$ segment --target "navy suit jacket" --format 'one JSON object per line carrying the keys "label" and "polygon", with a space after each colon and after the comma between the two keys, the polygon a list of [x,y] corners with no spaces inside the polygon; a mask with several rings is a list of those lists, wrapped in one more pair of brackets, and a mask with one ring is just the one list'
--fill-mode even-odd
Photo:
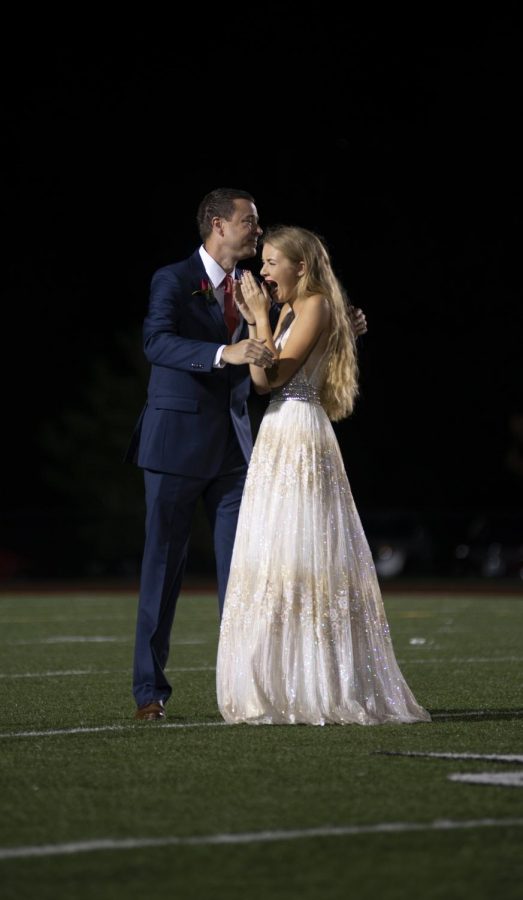
{"label": "navy suit jacket", "polygon": [[[224,456],[231,420],[245,459],[249,461],[252,450],[252,437],[247,405],[250,386],[248,366],[226,365],[222,368],[212,367],[219,345],[230,343],[222,312],[211,291],[209,296],[201,292],[201,281],[210,283],[198,250],[187,259],[160,269],[152,277],[149,307],[143,330],[145,354],[152,366],[147,401],[135,429],[125,458],[141,467],[166,473],[212,478],[217,474]],[[247,327],[244,322],[238,340],[247,337]]]}

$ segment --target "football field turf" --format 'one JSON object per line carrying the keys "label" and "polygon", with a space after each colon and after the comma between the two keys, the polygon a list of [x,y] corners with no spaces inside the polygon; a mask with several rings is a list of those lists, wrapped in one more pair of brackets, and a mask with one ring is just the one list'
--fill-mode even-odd
{"label": "football field turf", "polygon": [[174,688],[166,722],[134,723],[130,678],[136,598],[131,595],[88,592],[0,596],[2,709],[0,739],[1,781],[0,891],[2,898],[97,900],[171,897],[176,900],[266,900],[351,898],[379,900],[523,897],[523,597],[515,595],[384,594],[397,660],[418,701],[432,712],[432,723],[395,726],[228,726],[222,723],[215,700],[216,600],[211,594],[183,594],[174,626],[168,672]]}

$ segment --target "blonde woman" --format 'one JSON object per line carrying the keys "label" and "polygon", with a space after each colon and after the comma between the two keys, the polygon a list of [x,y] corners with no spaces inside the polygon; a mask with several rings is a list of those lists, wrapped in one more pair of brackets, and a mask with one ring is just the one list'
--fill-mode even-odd
{"label": "blonde woman", "polygon": [[[243,273],[236,303],[249,326],[249,337],[264,340],[276,360],[271,368],[249,367],[256,391],[272,395],[257,437],[243,493],[220,632],[217,668],[217,692],[220,711],[227,722],[261,724],[370,724],[430,721],[430,715],[417,703],[396,662],[373,562],[353,499],[337,441],[331,423],[351,414],[357,391],[357,363],[353,333],[343,291],[334,274],[326,247],[318,236],[304,228],[280,226],[265,233],[263,247],[262,287],[248,271]],[[269,317],[271,298],[282,307],[273,337]]]}

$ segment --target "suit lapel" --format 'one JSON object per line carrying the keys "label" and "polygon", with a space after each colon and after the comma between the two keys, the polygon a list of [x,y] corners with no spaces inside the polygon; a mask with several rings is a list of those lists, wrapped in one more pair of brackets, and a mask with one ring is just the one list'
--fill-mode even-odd
{"label": "suit lapel", "polygon": [[201,290],[201,281],[206,281],[212,287],[204,267],[198,250],[189,258],[190,270],[190,278],[193,286],[191,291],[192,299],[197,301],[203,311],[210,316],[219,333],[219,339],[224,343],[229,343],[228,332],[222,312],[218,302],[212,293],[208,296],[203,293],[194,293]]}
{"label": "suit lapel", "polygon": [[216,325],[219,329],[221,338],[223,338],[224,344],[229,342],[228,332],[222,312],[218,302],[215,298],[205,299],[205,301],[209,314],[211,315]]}

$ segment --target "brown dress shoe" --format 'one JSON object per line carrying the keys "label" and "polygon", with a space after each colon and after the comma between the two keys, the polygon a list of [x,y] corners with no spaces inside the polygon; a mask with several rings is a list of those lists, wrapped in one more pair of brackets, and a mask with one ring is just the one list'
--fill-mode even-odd
{"label": "brown dress shoe", "polygon": [[162,700],[154,700],[140,707],[136,710],[134,718],[138,720],[162,720],[166,718],[166,712]]}

